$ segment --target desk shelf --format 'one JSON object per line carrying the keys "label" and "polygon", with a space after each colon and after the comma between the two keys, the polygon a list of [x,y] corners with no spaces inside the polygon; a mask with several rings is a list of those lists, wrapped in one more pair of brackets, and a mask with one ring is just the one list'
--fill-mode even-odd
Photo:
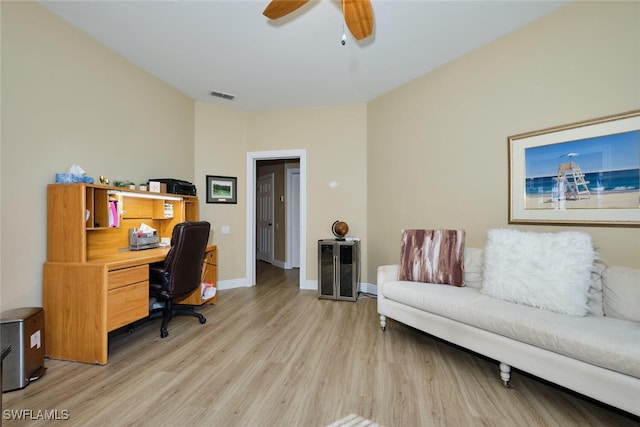
{"label": "desk shelf", "polygon": [[[198,198],[194,196],[180,196],[173,194],[144,192],[101,185],[77,183],[79,184],[49,184],[47,192],[47,261],[58,262],[86,262],[88,258],[99,257],[129,246],[128,229],[139,227],[142,222],[156,229],[161,237],[171,237],[174,226],[180,222],[198,220]],[[117,227],[110,227],[109,204],[110,200],[117,201]],[[172,205],[173,216],[167,217],[164,213],[164,204]]]}
{"label": "desk shelf", "polygon": [[97,189],[88,185],[85,189],[86,197],[86,213],[88,216],[86,220],[86,225],[87,229],[95,229],[108,228],[109,207],[108,202],[108,194],[106,189]]}

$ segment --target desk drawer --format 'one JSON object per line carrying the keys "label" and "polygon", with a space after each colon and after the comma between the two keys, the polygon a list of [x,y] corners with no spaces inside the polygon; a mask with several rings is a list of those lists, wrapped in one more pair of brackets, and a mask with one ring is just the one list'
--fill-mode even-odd
{"label": "desk drawer", "polygon": [[107,330],[111,331],[118,328],[145,317],[149,315],[149,282],[147,280],[114,289],[108,291],[107,300]]}
{"label": "desk drawer", "polygon": [[147,264],[144,265],[117,270],[109,271],[108,276],[108,289],[110,290],[142,281],[148,281],[149,277],[149,268]]}

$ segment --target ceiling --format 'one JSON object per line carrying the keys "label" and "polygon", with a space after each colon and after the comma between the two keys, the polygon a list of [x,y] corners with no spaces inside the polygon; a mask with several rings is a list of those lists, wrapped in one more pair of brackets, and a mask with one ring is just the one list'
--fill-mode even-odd
{"label": "ceiling", "polygon": [[[345,46],[340,43],[344,28],[340,3],[332,0],[311,1],[291,15],[272,22],[261,14],[269,0],[147,1],[42,1],[44,6],[158,78],[195,100],[249,111],[339,105],[367,102],[491,41],[517,29],[565,5],[570,1],[527,1],[523,0],[471,1],[446,0],[438,1],[372,0],[375,24],[373,36],[357,42],[348,32]],[[236,95],[234,100],[215,98],[209,94],[213,90]]]}

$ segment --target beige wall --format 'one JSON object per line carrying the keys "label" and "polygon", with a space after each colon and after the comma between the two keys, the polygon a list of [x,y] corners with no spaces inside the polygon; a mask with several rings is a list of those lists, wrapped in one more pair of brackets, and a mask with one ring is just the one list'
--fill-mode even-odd
{"label": "beige wall", "polygon": [[[195,128],[195,173],[200,203],[200,219],[209,221],[212,225],[213,243],[218,246],[218,280],[244,279],[245,275],[246,209],[246,164],[248,113],[203,103],[196,101]],[[206,204],[206,175],[237,176],[237,204]],[[229,226],[230,234],[221,234],[221,226]]]}
{"label": "beige wall", "polygon": [[640,228],[525,226],[507,225],[507,136],[640,108],[640,2],[576,2],[524,28],[440,68],[368,104],[368,174],[369,279],[373,278],[376,266],[399,262],[399,231],[404,228],[463,228],[467,230],[467,246],[484,247],[487,229],[498,227],[510,227],[534,231],[561,231],[567,229],[585,231],[593,236],[597,250],[607,263],[640,267]]}
{"label": "beige wall", "polygon": [[42,266],[46,256],[46,185],[54,182],[56,172],[66,172],[73,162],[80,165],[92,176],[106,175],[112,179],[129,179],[137,182],[158,175],[192,180],[194,168],[194,105],[192,100],[148,74],[51,13],[36,2],[2,2],[2,87],[1,230],[2,234],[1,309],[42,305]]}
{"label": "beige wall", "polygon": [[[366,105],[358,104],[335,107],[322,107],[305,109],[272,111],[251,113],[248,130],[248,151],[266,151],[307,149],[307,246],[306,250],[307,264],[307,280],[317,280],[317,240],[332,237],[331,226],[335,220],[339,219],[347,222],[350,227],[349,235],[360,237],[366,246],[363,250],[363,268],[366,264],[367,220],[366,203],[367,168],[366,161],[367,153],[366,143]],[[329,186],[330,181],[336,181],[339,185],[334,189]]]}
{"label": "beige wall", "polygon": [[[201,200],[200,218],[211,221],[214,226],[214,241],[219,247],[219,280],[244,281],[246,264],[245,244],[246,240],[246,160],[248,152],[263,152],[307,149],[307,280],[317,280],[317,239],[331,237],[330,225],[337,219],[347,221],[351,227],[350,235],[357,236],[366,241],[366,108],[364,104],[335,107],[245,113],[196,102],[195,140],[196,158],[196,177],[204,179],[205,174],[238,176],[238,205],[207,205]],[[231,234],[222,235],[219,228],[223,225],[230,225]],[[335,189],[330,188],[329,183],[335,180],[341,184]]]}

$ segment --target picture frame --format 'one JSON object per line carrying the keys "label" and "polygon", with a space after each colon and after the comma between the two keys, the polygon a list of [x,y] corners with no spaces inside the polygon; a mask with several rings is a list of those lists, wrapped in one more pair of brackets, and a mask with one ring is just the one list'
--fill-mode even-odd
{"label": "picture frame", "polygon": [[206,203],[233,204],[237,204],[237,177],[206,175]]}
{"label": "picture frame", "polygon": [[536,224],[640,227],[640,109],[628,112],[516,135],[508,137],[509,178],[509,204],[508,223],[513,224]]}

